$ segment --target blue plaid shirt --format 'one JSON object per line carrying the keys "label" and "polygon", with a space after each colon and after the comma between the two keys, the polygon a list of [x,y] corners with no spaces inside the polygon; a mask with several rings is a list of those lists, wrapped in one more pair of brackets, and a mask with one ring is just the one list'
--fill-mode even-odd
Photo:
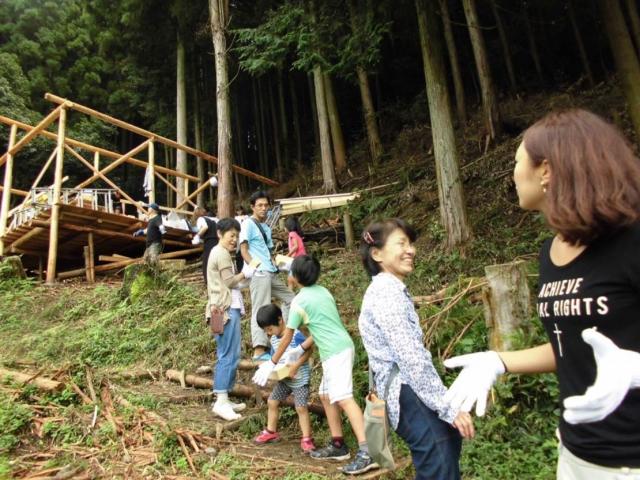
{"label": "blue plaid shirt", "polygon": [[457,413],[443,402],[443,397],[447,390],[434,367],[431,354],[423,345],[423,333],[411,298],[405,285],[396,277],[387,273],[381,273],[373,277],[364,297],[359,318],[359,328],[363,343],[368,354],[370,367],[374,373],[374,383],[379,396],[383,397],[385,387],[394,363],[398,365],[398,374],[389,386],[386,400],[389,419],[392,428],[396,429],[400,418],[399,399],[401,384],[407,384],[426,406],[435,412],[444,421],[452,423]]}

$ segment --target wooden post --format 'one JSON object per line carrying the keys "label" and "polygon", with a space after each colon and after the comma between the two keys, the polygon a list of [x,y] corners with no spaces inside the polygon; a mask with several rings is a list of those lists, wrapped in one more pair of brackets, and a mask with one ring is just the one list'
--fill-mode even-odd
{"label": "wooden post", "polygon": [[101,170],[100,169],[100,153],[97,151],[95,151],[94,154],[94,163],[93,161],[94,169],[97,171]]}
{"label": "wooden post", "polygon": [[[6,232],[7,223],[10,204],[12,184],[13,162],[14,157],[13,154],[8,154],[5,169],[4,180],[0,210],[0,256],[4,254],[4,242],[2,239]],[[11,151],[16,141],[17,129],[17,125],[12,125],[10,131],[10,136],[9,140],[8,151]]]}
{"label": "wooden post", "polygon": [[150,203],[156,203],[155,186],[155,145],[153,141],[151,141],[148,146],[148,161],[150,173],[149,174],[149,186],[148,186],[150,190],[148,199]]}
{"label": "wooden post", "polygon": [[87,247],[88,251],[88,257],[87,255],[89,270],[89,274],[88,283],[95,283],[95,262],[94,247],[94,243],[93,232],[89,232],[87,236],[88,243]]}
{"label": "wooden post", "polygon": [[351,216],[349,212],[345,211],[343,215],[343,222],[344,226],[345,238],[346,247],[349,249],[353,248],[355,242],[355,238]]}
{"label": "wooden post", "polygon": [[84,259],[85,267],[85,275],[87,283],[91,283],[90,263],[89,258],[89,247],[84,245],[83,250]]}
{"label": "wooden post", "polygon": [[527,281],[526,263],[521,261],[511,263],[487,266],[485,270],[488,286],[484,288],[482,293],[484,308],[485,321],[490,331],[489,346],[492,350],[510,350],[513,345],[514,335],[520,329],[528,325],[530,318],[530,292]]}
{"label": "wooden post", "polygon": [[50,232],[48,256],[47,267],[46,283],[51,284],[55,283],[57,270],[56,269],[57,260],[58,240],[60,213],[60,198],[62,183],[63,166],[64,156],[64,148],[66,121],[66,109],[63,107],[60,111],[58,122],[58,134],[56,154],[53,195],[53,202],[50,220]]}
{"label": "wooden post", "polygon": [[38,280],[41,281],[43,280],[44,274],[44,262],[43,257],[44,256],[40,255],[38,257]]}

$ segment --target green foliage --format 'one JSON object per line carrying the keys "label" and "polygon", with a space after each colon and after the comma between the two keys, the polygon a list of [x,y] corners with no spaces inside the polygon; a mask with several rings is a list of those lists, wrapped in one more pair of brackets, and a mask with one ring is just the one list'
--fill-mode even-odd
{"label": "green foliage", "polygon": [[[206,299],[169,277],[162,277],[153,290],[141,289],[134,302],[122,300],[117,289],[103,286],[80,292],[65,289],[45,303],[40,297],[47,294],[47,289],[19,283],[20,289],[0,288],[0,302],[4,307],[0,313],[0,336],[6,340],[6,358],[29,358],[41,362],[68,362],[100,366],[126,366],[141,363],[171,367],[177,364],[196,364],[211,354],[211,342],[201,319]],[[173,348],[180,343],[180,348]]]}
{"label": "green foliage", "polygon": [[[31,410],[25,405],[19,403],[15,403],[4,393],[0,390],[0,454],[7,453],[17,446],[20,442],[19,435],[29,425],[33,415]],[[2,464],[0,461],[0,475],[2,472]]]}

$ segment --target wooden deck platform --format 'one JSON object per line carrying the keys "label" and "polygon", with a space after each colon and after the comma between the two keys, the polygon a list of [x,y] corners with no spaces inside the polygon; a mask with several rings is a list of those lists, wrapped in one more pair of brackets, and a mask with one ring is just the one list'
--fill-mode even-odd
{"label": "wooden deck platform", "polygon": [[[141,257],[144,251],[146,240],[145,236],[133,237],[133,232],[141,228],[146,228],[147,222],[134,217],[86,207],[62,204],[59,228],[58,259],[58,271],[62,272],[69,269],[84,267],[83,248],[88,245],[89,234],[93,234],[93,249],[96,260],[101,256],[119,256],[123,259]],[[47,257],[49,244],[51,207],[46,206],[38,210],[35,216],[16,227],[8,230],[2,238],[7,253],[22,254],[25,267],[35,269]],[[193,249],[189,231],[167,227],[163,239],[165,252],[188,249]]]}

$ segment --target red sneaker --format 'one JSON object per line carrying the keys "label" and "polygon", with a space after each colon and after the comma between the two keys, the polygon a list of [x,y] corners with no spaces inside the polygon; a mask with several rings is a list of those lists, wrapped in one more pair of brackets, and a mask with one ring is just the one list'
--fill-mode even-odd
{"label": "red sneaker", "polygon": [[276,432],[272,433],[264,429],[259,435],[255,437],[254,442],[259,445],[268,443],[272,443],[280,441],[281,439],[280,435]]}
{"label": "red sneaker", "polygon": [[316,447],[312,438],[310,437],[303,437],[301,440],[300,445],[302,450],[304,454],[308,454],[312,451],[316,449]]}

